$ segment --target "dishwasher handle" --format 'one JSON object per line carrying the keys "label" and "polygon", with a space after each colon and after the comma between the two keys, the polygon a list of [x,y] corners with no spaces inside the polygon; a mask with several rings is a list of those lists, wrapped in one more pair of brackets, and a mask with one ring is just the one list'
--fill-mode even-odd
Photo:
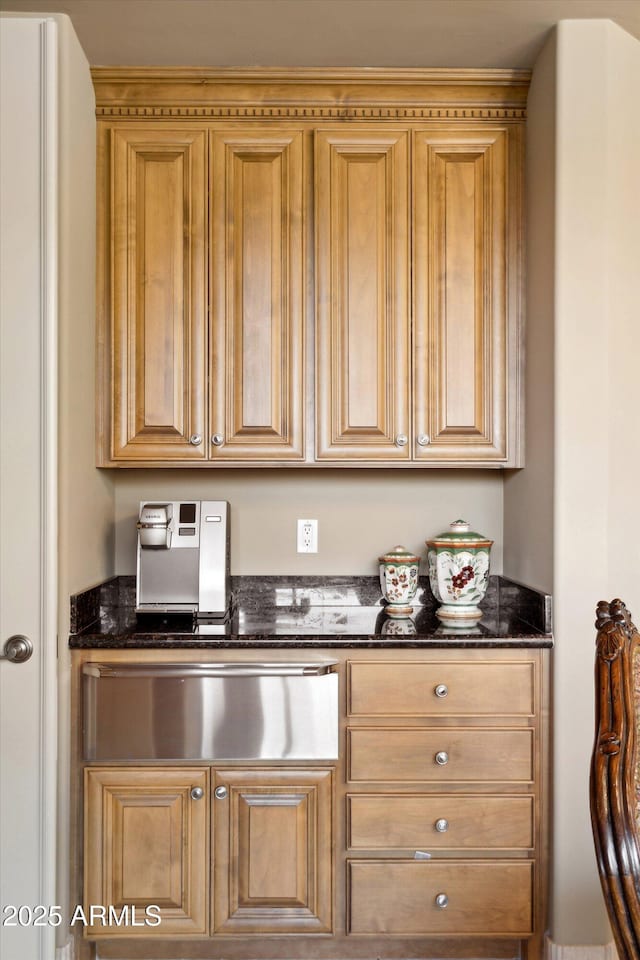
{"label": "dishwasher handle", "polygon": [[293,676],[310,677],[322,676],[334,673],[338,661],[324,661],[315,663],[294,662],[278,662],[262,663],[238,662],[202,664],[117,664],[88,663],[83,666],[83,673],[88,676],[97,678],[108,677],[144,677],[152,679],[170,678],[203,678],[210,677],[230,678],[289,677]]}

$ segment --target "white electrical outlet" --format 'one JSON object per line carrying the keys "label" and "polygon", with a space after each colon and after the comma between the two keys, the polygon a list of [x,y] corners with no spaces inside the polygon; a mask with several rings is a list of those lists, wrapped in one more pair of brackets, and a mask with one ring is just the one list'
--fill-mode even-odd
{"label": "white electrical outlet", "polygon": [[318,553],[318,521],[314,519],[298,519],[297,524],[297,553]]}

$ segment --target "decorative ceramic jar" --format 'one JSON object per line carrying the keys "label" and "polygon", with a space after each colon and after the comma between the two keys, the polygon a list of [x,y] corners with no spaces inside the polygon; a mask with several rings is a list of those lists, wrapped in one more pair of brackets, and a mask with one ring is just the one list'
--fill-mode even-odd
{"label": "decorative ceramic jar", "polygon": [[472,625],[483,616],[478,604],[484,598],[488,583],[490,560],[490,551],[493,541],[471,530],[469,524],[462,519],[449,524],[451,529],[426,542],[428,549],[427,558],[429,576],[432,592],[441,605],[436,611],[437,616],[446,626],[461,627]]}
{"label": "decorative ceramic jar", "polygon": [[379,558],[380,568],[380,582],[382,593],[387,605],[384,612],[390,617],[402,618],[411,616],[413,608],[410,604],[415,596],[418,584],[418,573],[420,558],[412,554],[402,546],[397,546]]}

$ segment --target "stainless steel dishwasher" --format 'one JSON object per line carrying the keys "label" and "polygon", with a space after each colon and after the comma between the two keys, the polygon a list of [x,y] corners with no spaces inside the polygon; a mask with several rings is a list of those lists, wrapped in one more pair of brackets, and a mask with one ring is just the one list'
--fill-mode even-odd
{"label": "stainless steel dishwasher", "polygon": [[83,666],[83,754],[87,761],[142,760],[325,760],[338,758],[338,676],[335,661],[301,662],[162,664],[121,664],[88,663]]}

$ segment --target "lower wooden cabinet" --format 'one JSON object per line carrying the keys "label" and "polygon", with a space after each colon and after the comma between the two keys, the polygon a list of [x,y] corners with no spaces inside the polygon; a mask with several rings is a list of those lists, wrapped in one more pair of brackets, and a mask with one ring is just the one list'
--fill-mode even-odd
{"label": "lower wooden cabinet", "polygon": [[267,933],[331,933],[333,912],[332,873],[333,769],[289,768],[211,770],[207,768],[117,767],[85,769],[84,903],[86,916],[91,917],[91,905],[108,905],[113,909],[103,917],[99,911],[84,931],[87,937],[202,937],[211,933],[260,935]]}
{"label": "lower wooden cabinet", "polygon": [[[549,658],[546,649],[431,648],[317,650],[338,662],[341,752],[337,760],[277,762],[214,760],[155,763],[92,763],[82,757],[79,736],[75,764],[78,777],[78,820],[84,811],[84,853],[78,850],[74,894],[87,910],[102,904],[117,916],[127,909],[122,925],[97,917],[75,938],[77,960],[157,960],[161,957],[190,957],[194,960],[248,960],[257,956],[322,960],[409,957],[491,960],[543,960],[547,909],[548,829]],[[75,702],[81,705],[80,677],[88,662],[127,663],[132,651],[74,651]],[[136,651],[136,659],[152,663],[188,663],[193,651]],[[201,662],[237,661],[238,649],[199,649]],[[247,661],[263,663],[264,649],[240,651]],[[149,904],[158,907],[161,923],[147,922]],[[276,659],[291,659],[291,647],[269,652]]]}
{"label": "lower wooden cabinet", "polygon": [[327,933],[332,931],[332,770],[296,770],[274,769],[270,770],[231,770],[215,772],[214,891],[214,932],[219,933]]}
{"label": "lower wooden cabinet", "polygon": [[[85,915],[92,921],[85,929],[86,936],[201,936],[207,934],[209,922],[209,818],[208,813],[209,771],[205,768],[93,768],[85,770],[84,901]],[[114,911],[104,916],[94,910],[98,905]],[[150,905],[160,910],[148,911]]]}

